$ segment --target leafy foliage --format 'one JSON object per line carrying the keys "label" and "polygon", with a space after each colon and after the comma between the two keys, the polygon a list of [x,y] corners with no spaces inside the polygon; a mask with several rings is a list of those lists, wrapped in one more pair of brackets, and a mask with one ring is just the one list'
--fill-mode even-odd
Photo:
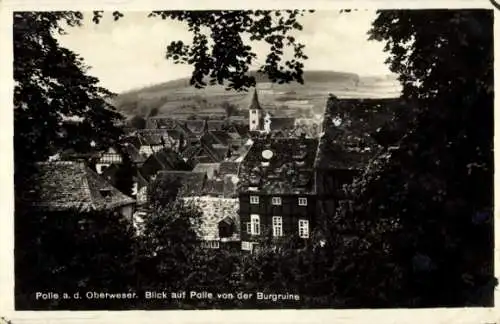
{"label": "leafy foliage", "polygon": [[66,292],[72,296],[76,292],[90,291],[117,291],[124,292],[135,289],[134,254],[135,247],[134,232],[128,221],[120,215],[112,212],[84,212],[77,210],[54,212],[44,212],[20,206],[16,210],[15,226],[16,230],[15,236],[16,300],[16,309],[81,309],[127,307],[120,302],[104,301],[93,302],[85,299],[69,302],[65,300],[35,300],[34,292]]}
{"label": "leafy foliage", "polygon": [[165,207],[176,201],[179,192],[181,188],[181,183],[179,179],[176,179],[172,181],[168,181],[164,179],[154,179],[148,186],[148,196],[149,204],[154,208],[160,208]]}
{"label": "leafy foliage", "polygon": [[352,262],[354,267],[339,268],[334,274],[354,276],[360,279],[341,293],[358,305],[419,307],[432,306],[487,305],[491,304],[494,281],[492,269],[493,255],[492,201],[493,141],[493,57],[492,11],[483,10],[447,10],[409,11],[381,11],[373,24],[371,38],[387,42],[386,49],[391,55],[388,61],[392,70],[400,75],[404,98],[418,103],[410,115],[409,128],[401,139],[374,161],[364,175],[352,187],[352,208],[340,208],[330,225],[332,236],[340,234],[343,239],[335,244],[334,250],[343,249],[347,264]]}
{"label": "leafy foliage", "polygon": [[136,130],[140,130],[146,128],[146,121],[143,117],[136,115],[134,115],[129,121],[129,126]]}
{"label": "leafy foliage", "polygon": [[[264,64],[260,64],[258,71],[269,77],[271,82],[286,83],[293,81],[303,83],[303,61],[308,58],[304,52],[305,45],[298,42],[292,35],[294,30],[303,30],[298,18],[306,14],[307,10],[259,10],[199,11],[152,11],[148,16],[185,22],[193,35],[192,44],[185,44],[181,41],[173,41],[167,46],[166,58],[171,59],[178,64],[189,64],[194,66],[190,84],[198,88],[202,88],[209,84],[213,85],[217,84],[226,85],[228,89],[243,91],[255,85],[255,77],[248,74],[250,66],[256,62],[257,56],[249,44],[244,38],[248,36],[250,41],[263,41],[270,47]],[[95,11],[93,17],[94,23],[99,23],[103,16],[103,11]],[[287,48],[291,49],[293,53],[290,58],[282,63]],[[124,15],[119,12],[113,12],[113,16],[116,21]]]}
{"label": "leafy foliage", "polygon": [[[69,291],[77,287],[108,289],[188,290],[197,287],[216,292],[222,289],[271,292],[295,292],[301,295],[301,303],[290,307],[403,307],[491,305],[493,285],[492,173],[493,169],[493,14],[487,10],[380,11],[370,33],[372,38],[386,42],[390,68],[401,76],[404,98],[417,104],[393,121],[398,124],[378,135],[376,140],[386,149],[348,189],[346,200],[338,202],[337,212],[326,220],[325,243],[299,246],[292,240],[276,250],[262,241],[259,253],[244,256],[232,251],[208,251],[200,248],[197,233],[202,211],[176,199],[180,183],[153,182],[150,189],[151,212],[145,219],[143,236],[135,237],[130,227],[111,214],[67,212],[50,217],[43,213],[16,208],[16,292],[21,305],[29,305],[28,293],[58,288]],[[97,140],[111,141],[117,136],[112,120],[118,118],[100,98],[108,92],[96,86],[97,80],[86,76],[76,55],[59,47],[50,32],[62,31],[57,23],[61,20],[76,26],[82,18],[81,13],[20,13],[15,16],[16,128],[16,154],[33,160],[47,157],[70,138],[73,146],[86,151],[91,137],[85,130],[98,130]],[[301,81],[303,49],[288,33],[301,27],[296,19],[303,11],[180,11],[176,12],[153,12],[151,16],[185,21],[194,35],[192,46],[174,42],[167,48],[167,57],[177,62],[195,65],[191,83],[197,87],[228,81],[231,88],[241,90],[256,83],[246,74],[255,57],[248,45],[244,45],[242,34],[250,34],[251,40],[264,40],[272,47],[262,70],[274,82]],[[251,307],[278,305],[270,302],[245,305],[214,301],[200,302],[186,300],[167,304],[171,307],[198,308],[238,306]],[[291,46],[298,60],[281,63],[284,46]],[[165,308],[165,302],[142,303],[139,299],[133,308]],[[59,113],[85,118],[83,125],[65,122]],[[100,12],[94,12],[95,23],[103,16]],[[123,15],[113,12],[115,21]],[[31,33],[23,33],[29,23]],[[82,309],[93,305],[80,303]],[[109,128],[113,134],[102,133]]]}
{"label": "leafy foliage", "polygon": [[68,148],[73,148],[78,152],[86,152],[90,150],[92,141],[96,144],[96,148],[109,146],[121,135],[121,130],[116,124],[122,118],[105,100],[111,93],[98,85],[98,79],[87,75],[87,69],[81,57],[69,50],[60,46],[53,33],[65,33],[60,24],[64,21],[70,26],[79,25],[83,15],[77,12],[16,12],[14,16],[13,32],[14,44],[14,78],[15,82],[14,95],[14,126],[15,130],[14,141],[16,163],[43,160],[49,156]]}
{"label": "leafy foliage", "polygon": [[238,112],[238,110],[237,106],[226,101],[224,102],[223,102],[222,106],[226,114],[226,117],[229,118],[234,115]]}
{"label": "leafy foliage", "polygon": [[134,181],[134,177],[136,170],[132,161],[128,153],[122,146],[120,149],[120,154],[122,158],[122,163],[118,165],[118,169],[114,177],[115,181],[114,180],[113,186],[115,187],[123,193],[129,196],[132,196],[132,193]]}

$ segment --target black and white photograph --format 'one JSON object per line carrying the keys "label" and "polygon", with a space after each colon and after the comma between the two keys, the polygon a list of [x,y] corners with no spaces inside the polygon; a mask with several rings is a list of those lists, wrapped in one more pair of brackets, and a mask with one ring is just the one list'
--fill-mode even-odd
{"label": "black and white photograph", "polygon": [[14,281],[11,289],[16,311],[245,310],[311,310],[461,308],[493,308],[497,281],[494,270],[494,16],[500,12],[493,8],[374,9],[352,8],[347,9],[155,10],[12,11],[13,83],[13,233]]}

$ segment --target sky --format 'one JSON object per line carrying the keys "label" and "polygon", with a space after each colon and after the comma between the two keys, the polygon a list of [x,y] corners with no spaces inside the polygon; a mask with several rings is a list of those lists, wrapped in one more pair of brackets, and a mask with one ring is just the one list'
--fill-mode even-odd
{"label": "sky", "polygon": [[[165,58],[166,46],[172,41],[181,40],[189,42],[192,38],[184,23],[147,17],[147,12],[124,12],[124,18],[114,22],[110,13],[106,13],[100,24],[91,23],[91,13],[86,13],[83,27],[67,27],[67,35],[57,36],[61,44],[82,56],[90,68],[89,74],[99,78],[102,86],[116,93],[189,76],[192,70],[192,66],[175,64]],[[383,52],[383,43],[367,40],[369,27],[376,16],[375,11],[366,10],[341,14],[337,11],[317,11],[300,18],[303,30],[294,34],[297,40],[306,45],[305,53],[309,58],[305,63],[305,70],[329,70],[356,73],[360,75],[388,75],[390,71],[384,62],[388,55]],[[263,44],[253,42],[252,46],[259,57],[257,62],[263,62],[267,47]]]}

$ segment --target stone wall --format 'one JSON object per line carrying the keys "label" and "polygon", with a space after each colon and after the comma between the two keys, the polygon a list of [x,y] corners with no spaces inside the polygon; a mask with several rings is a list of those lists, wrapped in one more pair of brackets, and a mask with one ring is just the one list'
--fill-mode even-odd
{"label": "stone wall", "polygon": [[205,197],[186,197],[182,199],[188,203],[193,203],[201,209],[203,213],[203,217],[200,230],[200,236],[205,240],[219,240],[218,223],[226,217],[230,217],[234,222],[236,226],[235,235],[233,235],[232,239],[239,240],[240,227],[239,212],[239,200],[231,198]]}

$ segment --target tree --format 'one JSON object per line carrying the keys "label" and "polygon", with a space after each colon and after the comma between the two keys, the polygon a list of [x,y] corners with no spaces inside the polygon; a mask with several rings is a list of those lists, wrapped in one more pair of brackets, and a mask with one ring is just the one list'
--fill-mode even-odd
{"label": "tree", "polygon": [[370,33],[370,38],[386,42],[385,50],[391,54],[388,62],[392,71],[399,74],[403,87],[403,98],[417,103],[411,112],[407,130],[399,139],[393,136],[393,146],[372,162],[368,170],[351,187],[352,207],[340,208],[330,225],[332,248],[342,252],[343,258],[336,261],[340,266],[332,273],[338,277],[357,277],[356,283],[339,292],[356,305],[416,307],[437,306],[491,305],[493,288],[496,282],[493,276],[493,229],[492,225],[493,191],[493,13],[486,10],[403,10],[399,11],[379,11]]}
{"label": "tree", "polygon": [[129,121],[129,125],[133,128],[137,130],[140,130],[146,128],[146,121],[143,117],[136,115],[134,115]]}
{"label": "tree", "polygon": [[154,107],[152,108],[151,108],[149,112],[148,117],[153,117],[157,116],[159,112],[159,108],[158,107]]}
{"label": "tree", "polygon": [[54,36],[54,33],[64,33],[61,24],[62,20],[71,26],[79,25],[83,15],[77,12],[16,12],[14,16],[13,30],[14,52],[14,78],[15,82],[14,95],[14,152],[16,164],[44,160],[49,156],[68,148],[74,148],[78,152],[86,152],[92,149],[91,142],[96,143],[94,149],[106,147],[115,142],[122,133],[117,124],[122,118],[106,101],[113,94],[98,85],[98,79],[87,75],[88,68],[84,65],[82,58],[68,49],[61,47]]}
{"label": "tree", "polygon": [[[259,67],[258,71],[269,78],[271,82],[286,83],[293,81],[303,83],[303,61],[308,58],[304,53],[305,46],[297,41],[293,35],[294,30],[303,30],[298,18],[306,14],[306,10],[232,10],[228,11],[152,11],[148,16],[185,22],[193,37],[191,46],[179,41],[173,41],[167,46],[166,57],[180,64],[191,64],[194,68],[189,84],[199,88],[214,84],[224,85],[228,88],[243,91],[255,85],[256,80],[255,75],[249,75],[249,67],[257,60],[257,55],[252,50],[250,43],[243,40],[245,36],[249,36],[251,41],[263,41],[269,45],[269,51],[263,64]],[[97,23],[103,18],[103,11],[94,11],[93,21]],[[112,12],[115,21],[124,15],[119,12]],[[283,60],[286,56],[286,49],[291,49],[290,59]]]}
{"label": "tree", "polygon": [[118,165],[118,170],[116,171],[115,178],[116,179],[113,184],[115,187],[123,193],[129,196],[132,196],[132,192],[134,183],[134,177],[137,171],[128,153],[123,146],[120,149],[120,154],[122,158],[122,163]]}
{"label": "tree", "polygon": [[[82,294],[93,291],[116,291],[125,292],[135,290],[135,234],[129,220],[118,214],[110,211],[92,211],[86,212],[76,209],[64,211],[43,211],[24,207],[20,210],[16,210],[15,225],[15,295],[16,309],[122,309],[132,306],[126,302],[113,300],[89,300]],[[50,292],[69,293],[71,295],[79,291],[81,299],[75,300],[55,299],[35,299],[35,292]]]}
{"label": "tree", "polygon": [[182,185],[178,178],[172,180],[160,178],[161,179],[156,179],[151,182],[148,187],[148,194],[149,204],[154,208],[160,208],[165,207],[176,201],[180,189]]}
{"label": "tree", "polygon": [[222,108],[223,108],[226,114],[226,118],[228,119],[232,116],[236,114],[238,110],[237,107],[237,106],[226,101],[225,100],[222,104]]}

